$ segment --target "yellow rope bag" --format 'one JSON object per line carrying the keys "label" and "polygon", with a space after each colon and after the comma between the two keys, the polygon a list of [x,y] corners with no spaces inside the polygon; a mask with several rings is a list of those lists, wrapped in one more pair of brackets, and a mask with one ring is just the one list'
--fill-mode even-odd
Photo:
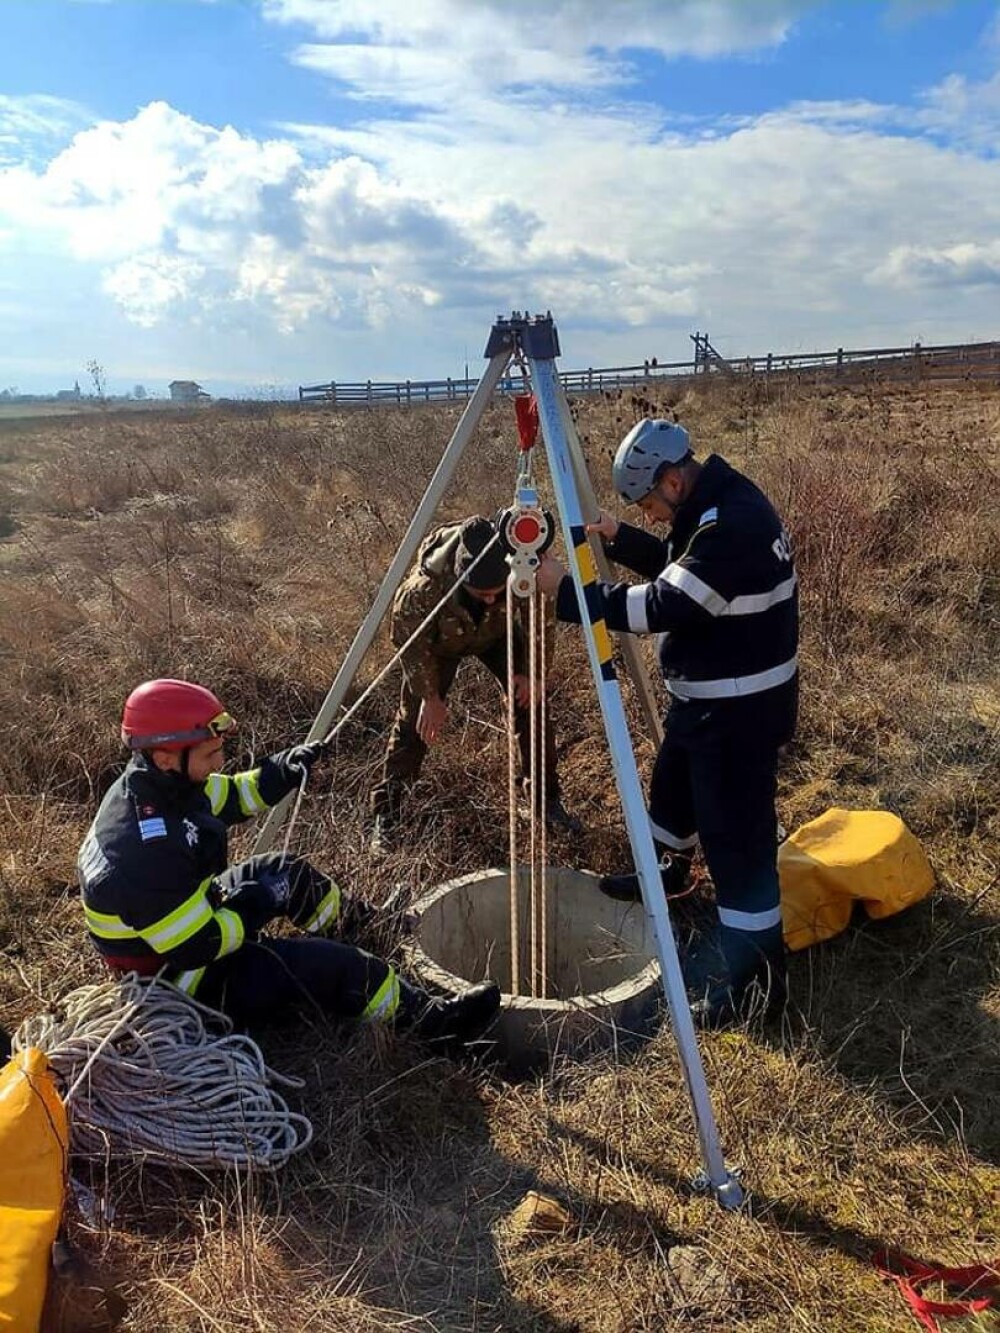
{"label": "yellow rope bag", "polygon": [[852,811],[834,807],[792,833],[779,849],[778,858],[784,936],[787,947],[795,952],[835,936],[848,925],[855,900],[861,900],[870,918],[884,918],[898,912],[927,896],[934,885],[934,874],[918,841],[898,817],[886,811]]}
{"label": "yellow rope bag", "polygon": [[16,1055],[0,1072],[0,1330],[16,1333],[37,1333],[45,1296],[51,1248],[59,1228],[63,1210],[68,1139],[67,1115],[44,1053],[30,1047]]}

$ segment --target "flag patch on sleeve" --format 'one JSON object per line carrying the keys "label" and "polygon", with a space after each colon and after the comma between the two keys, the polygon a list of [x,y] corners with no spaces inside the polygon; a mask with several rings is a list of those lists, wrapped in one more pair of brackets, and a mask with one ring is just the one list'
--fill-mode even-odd
{"label": "flag patch on sleeve", "polygon": [[168,832],[163,817],[141,818],[138,823],[141,840],[146,841],[166,837]]}

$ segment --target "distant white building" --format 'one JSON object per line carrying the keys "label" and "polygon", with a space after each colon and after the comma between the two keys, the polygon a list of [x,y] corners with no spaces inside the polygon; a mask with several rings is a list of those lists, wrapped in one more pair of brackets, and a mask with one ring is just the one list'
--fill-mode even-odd
{"label": "distant white building", "polygon": [[210,395],[202,389],[200,385],[193,381],[174,380],[169,386],[171,401],[186,403],[204,402],[210,400]]}

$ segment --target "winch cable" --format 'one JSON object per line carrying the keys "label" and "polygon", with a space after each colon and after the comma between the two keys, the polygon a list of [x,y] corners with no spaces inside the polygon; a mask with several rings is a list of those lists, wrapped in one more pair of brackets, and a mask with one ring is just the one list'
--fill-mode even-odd
{"label": "winch cable", "polygon": [[[527,954],[531,998],[544,997],[548,989],[547,890],[547,830],[544,818],[546,795],[545,731],[546,663],[543,595],[536,588],[528,601],[527,632],[529,698],[527,703],[529,732],[528,817],[527,851],[528,927]],[[511,994],[520,995],[520,905],[523,889],[518,857],[517,811],[518,807],[515,655],[514,651],[514,596],[511,580],[508,584],[508,675],[507,679],[508,785],[510,845]]]}
{"label": "winch cable", "polygon": [[528,706],[529,712],[529,772],[528,795],[530,876],[531,944],[531,991],[534,998],[538,998],[540,965],[539,950],[539,891],[536,805],[538,790],[538,753],[537,714],[535,704],[535,682],[537,678],[536,596],[533,592],[528,600],[528,670],[529,692]]}
{"label": "winch cable", "polygon": [[530,597],[528,606],[529,642],[528,666],[529,684],[529,710],[530,759],[529,808],[531,857],[531,899],[533,923],[532,938],[533,971],[532,994],[536,999],[544,994],[545,959],[543,938],[545,914],[545,873],[544,858],[539,862],[542,844],[539,834],[539,813],[541,795],[540,758],[538,727],[538,702],[537,695],[539,679],[538,640],[538,604],[539,596],[537,588]]}
{"label": "winch cable", "polygon": [[[537,689],[537,726],[540,731],[541,757],[537,803],[533,800],[533,817],[539,822],[540,838],[540,858],[542,893],[540,928],[541,976],[541,995],[547,995],[549,980],[549,960],[547,930],[548,916],[548,870],[547,839],[548,765],[555,759],[547,750],[547,697],[548,693],[545,600],[544,594],[536,588],[539,668],[537,688],[532,682],[532,688]],[[536,704],[533,697],[532,706],[534,715]]]}
{"label": "winch cable", "polygon": [[109,1155],[162,1161],[179,1168],[201,1170],[237,1167],[275,1170],[310,1143],[314,1133],[309,1119],[290,1109],[273,1085],[302,1088],[303,1080],[286,1077],[269,1068],[257,1044],[247,1036],[235,1033],[228,1017],[195,1001],[157,977],[145,979],[132,976],[78,988],[59,1001],[59,1014],[48,1012],[26,1019],[14,1035],[14,1051],[34,1047],[43,1051],[67,1090],[62,1096],[70,1111],[71,1151],[104,1161]]}

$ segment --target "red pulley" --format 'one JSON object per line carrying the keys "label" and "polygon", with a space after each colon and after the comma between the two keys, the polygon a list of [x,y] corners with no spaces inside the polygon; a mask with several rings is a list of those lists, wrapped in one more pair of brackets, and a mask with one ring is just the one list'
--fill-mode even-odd
{"label": "red pulley", "polygon": [[529,513],[519,517],[512,526],[511,535],[519,544],[529,546],[537,541],[541,533],[541,527],[537,518]]}

